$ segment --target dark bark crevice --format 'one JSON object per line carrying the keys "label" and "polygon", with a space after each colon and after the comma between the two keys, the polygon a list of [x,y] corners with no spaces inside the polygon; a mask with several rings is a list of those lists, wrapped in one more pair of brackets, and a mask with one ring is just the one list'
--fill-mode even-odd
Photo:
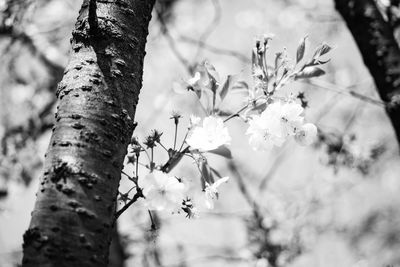
{"label": "dark bark crevice", "polygon": [[96,1],[97,30],[93,34],[88,21],[90,0],[84,0],[71,40],[72,50],[69,63],[57,91],[59,104],[56,115],[56,121],[44,165],[44,171],[30,225],[24,236],[24,249],[23,266],[106,266],[113,227],[116,200],[123,160],[134,126],[134,116],[142,81],[143,63],[148,25],[154,0],[132,0]]}
{"label": "dark bark crevice", "polygon": [[369,70],[375,82],[379,94],[381,98],[386,104],[386,111],[392,123],[398,142],[400,142],[400,50],[395,38],[392,26],[383,17],[378,8],[374,0],[335,0],[336,8],[343,18],[352,34],[358,46],[365,64]]}

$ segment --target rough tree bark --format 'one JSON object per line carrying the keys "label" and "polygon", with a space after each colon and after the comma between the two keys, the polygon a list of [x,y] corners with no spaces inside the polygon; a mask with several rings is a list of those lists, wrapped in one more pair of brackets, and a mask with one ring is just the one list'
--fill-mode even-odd
{"label": "rough tree bark", "polygon": [[124,267],[125,265],[125,261],[128,257],[128,255],[126,254],[122,238],[118,230],[118,225],[116,220],[113,230],[111,242],[109,250],[109,260],[108,267]]}
{"label": "rough tree bark", "polygon": [[400,50],[394,36],[394,30],[381,14],[374,0],[335,0],[336,8],[347,24],[358,46],[363,58],[364,62],[374,79],[379,95],[386,104],[386,110],[394,128],[398,142],[400,143]]}
{"label": "rough tree bark", "polygon": [[23,254],[23,266],[106,266],[113,225],[120,174],[127,145],[134,129],[134,116],[142,81],[143,63],[148,26],[155,0],[84,0],[71,39],[72,49],[69,63],[57,90],[59,104],[52,136],[46,156],[43,175],[29,228],[24,235]]}

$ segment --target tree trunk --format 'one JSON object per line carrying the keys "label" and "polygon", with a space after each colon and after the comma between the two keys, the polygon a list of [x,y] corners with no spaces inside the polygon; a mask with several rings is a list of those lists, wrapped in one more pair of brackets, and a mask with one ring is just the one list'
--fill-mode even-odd
{"label": "tree trunk", "polygon": [[121,236],[118,230],[118,221],[116,221],[116,222],[113,229],[111,242],[109,252],[109,262],[108,267],[124,267],[125,265],[125,261],[128,257],[128,256],[125,251],[124,244]]}
{"label": "tree trunk", "polygon": [[381,98],[386,104],[386,109],[395,131],[398,142],[400,142],[400,50],[394,36],[394,30],[387,21],[385,21],[374,0],[335,0],[336,8],[347,24],[358,46],[363,58],[365,64],[373,77],[379,94]]}
{"label": "tree trunk", "polygon": [[148,27],[154,0],[84,0],[71,39],[72,49],[69,63],[57,90],[59,103],[56,120],[45,161],[43,174],[29,228],[24,235],[23,254],[23,266],[58,266],[107,266],[109,246],[111,238],[120,176],[127,145],[134,129],[134,116],[142,81],[143,63]]}

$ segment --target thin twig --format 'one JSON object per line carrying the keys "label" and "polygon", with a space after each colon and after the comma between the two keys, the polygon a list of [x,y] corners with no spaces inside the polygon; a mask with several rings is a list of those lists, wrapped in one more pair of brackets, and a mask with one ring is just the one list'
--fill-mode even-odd
{"label": "thin twig", "polygon": [[238,184],[240,191],[251,208],[252,208],[254,216],[259,219],[263,217],[261,211],[261,210],[258,204],[253,198],[247,187],[245,182],[244,182],[243,178],[239,172],[236,165],[232,159],[228,164],[229,169],[233,172],[234,175]]}
{"label": "thin twig", "polygon": [[223,121],[224,123],[235,117],[239,116],[239,113],[243,111],[247,108],[248,108],[249,104],[246,105],[240,109],[235,113],[234,113],[228,117]]}
{"label": "thin twig", "polygon": [[148,212],[151,222],[151,230],[157,230],[156,225],[151,212],[149,209]]}
{"label": "thin twig", "polygon": [[115,220],[117,220],[121,214],[125,211],[140,198],[144,198],[144,196],[141,188],[137,187],[136,189],[137,191],[131,200],[118,211],[116,212],[115,216]]}

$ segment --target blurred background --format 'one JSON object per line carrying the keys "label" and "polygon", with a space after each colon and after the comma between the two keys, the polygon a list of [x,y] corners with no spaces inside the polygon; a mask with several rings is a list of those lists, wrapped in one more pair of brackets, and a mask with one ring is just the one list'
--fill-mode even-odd
{"label": "blurred background", "polygon": [[[190,114],[202,115],[194,95],[175,93],[173,84],[191,77],[191,68],[205,59],[211,62],[222,76],[240,73],[242,79],[250,83],[250,57],[255,37],[267,33],[275,34],[270,47],[271,58],[285,47],[294,60],[299,41],[308,34],[307,48],[309,53],[322,41],[336,48],[330,54],[331,60],[324,68],[327,74],[312,80],[292,83],[285,90],[296,93],[304,92],[307,101],[306,120],[315,123],[320,131],[319,141],[312,147],[301,147],[292,141],[269,152],[254,152],[247,144],[245,123],[234,119],[227,124],[232,137],[232,162],[217,156],[209,156],[209,163],[221,173],[232,178],[221,188],[220,197],[213,212],[201,212],[199,219],[188,219],[182,214],[157,213],[156,219],[157,230],[152,230],[148,213],[140,204],[132,206],[119,220],[119,243],[126,266],[198,267],[238,266],[345,267],[400,266],[400,205],[400,169],[398,144],[371,77],[346,26],[336,11],[332,0],[159,0],[156,5],[149,31],[142,89],[136,115],[138,126],[135,133],[141,141],[154,129],[163,132],[162,141],[170,146],[173,142],[174,124],[170,119],[172,111],[179,111],[183,117],[177,140],[182,140]],[[55,90],[68,60],[69,40],[82,0],[36,0],[14,1],[0,0],[0,130],[1,144],[0,167],[0,267],[17,266],[22,256],[22,235],[28,226],[45,152],[49,141],[55,108]],[[200,194],[199,175],[191,160],[185,160],[172,173],[189,180],[194,194]],[[237,110],[237,102],[233,98],[224,103],[226,110]],[[161,164],[169,157],[160,149],[155,157]],[[132,186],[123,178],[120,191],[125,192]]]}

